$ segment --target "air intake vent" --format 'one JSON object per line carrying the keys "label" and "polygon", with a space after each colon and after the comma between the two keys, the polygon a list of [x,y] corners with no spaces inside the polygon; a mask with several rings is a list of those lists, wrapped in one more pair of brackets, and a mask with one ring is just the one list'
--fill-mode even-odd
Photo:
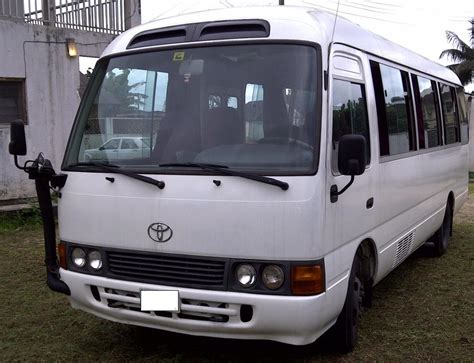
{"label": "air intake vent", "polygon": [[414,236],[413,232],[404,237],[398,242],[396,254],[393,265],[394,267],[400,264],[409,254],[413,240]]}
{"label": "air intake vent", "polygon": [[218,259],[202,258],[183,256],[173,256],[165,254],[161,254],[132,252],[107,251],[107,264],[109,277],[118,277],[129,280],[134,281],[174,286],[184,286],[189,287],[223,289],[225,288],[225,280],[226,264],[225,260]]}
{"label": "air intake vent", "polygon": [[185,27],[170,27],[141,33],[131,40],[127,48],[130,49],[149,46],[153,46],[166,44],[177,43],[183,42],[187,40],[186,38],[187,32]]}
{"label": "air intake vent", "polygon": [[212,40],[225,39],[248,38],[268,37],[270,32],[270,26],[268,22],[261,20],[240,20],[236,21],[229,21],[206,23],[197,28],[199,36],[196,40]]}

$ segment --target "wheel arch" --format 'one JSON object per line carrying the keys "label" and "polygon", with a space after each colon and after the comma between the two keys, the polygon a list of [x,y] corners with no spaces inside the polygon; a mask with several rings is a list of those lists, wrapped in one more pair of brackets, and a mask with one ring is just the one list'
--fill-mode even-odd
{"label": "wheel arch", "polygon": [[454,211],[455,201],[454,192],[452,191],[450,191],[448,195],[447,202],[447,208],[449,207],[451,210],[450,232],[450,234],[448,235],[452,236],[453,230],[453,221]]}
{"label": "wheel arch", "polygon": [[377,251],[375,243],[371,238],[365,238],[358,246],[356,254],[360,257],[362,262],[363,268],[362,272],[365,279],[370,279],[374,280],[377,269],[378,264],[377,257]]}
{"label": "wheel arch", "polygon": [[372,306],[373,294],[373,288],[378,265],[377,252],[376,246],[374,241],[369,238],[365,238],[359,245],[357,249],[356,256],[360,260],[359,271],[360,275],[363,282],[364,288],[365,293],[362,301],[362,305],[368,308]]}

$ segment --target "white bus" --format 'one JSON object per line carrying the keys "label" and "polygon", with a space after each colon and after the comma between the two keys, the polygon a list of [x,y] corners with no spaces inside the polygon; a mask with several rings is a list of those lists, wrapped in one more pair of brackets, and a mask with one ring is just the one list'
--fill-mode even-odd
{"label": "white bus", "polygon": [[[350,351],[356,342],[358,321],[363,307],[370,307],[373,286],[428,240],[437,256],[446,252],[454,215],[468,197],[468,125],[463,90],[457,77],[448,69],[341,18],[335,16],[312,8],[290,7],[257,7],[203,12],[155,21],[134,28],[117,37],[100,58],[75,120],[60,175],[41,157],[23,167],[36,182],[44,219],[49,287],[69,295],[71,306],[112,321],[195,335],[244,339],[266,339],[297,345],[309,344],[326,332],[341,350]],[[58,263],[48,184],[59,189],[59,226]],[[11,154],[26,155],[22,124],[12,124]],[[146,145],[109,141],[147,139]],[[86,153],[87,149],[111,147],[105,152]]]}

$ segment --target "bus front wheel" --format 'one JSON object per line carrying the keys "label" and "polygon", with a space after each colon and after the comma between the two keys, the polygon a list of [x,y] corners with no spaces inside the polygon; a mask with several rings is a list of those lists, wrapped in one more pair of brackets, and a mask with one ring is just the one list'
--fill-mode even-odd
{"label": "bus front wheel", "polygon": [[334,326],[330,329],[328,338],[329,338],[332,346],[338,351],[345,353],[351,352],[354,348],[356,344],[358,335],[358,326],[362,311],[362,303],[364,296],[364,286],[362,282],[360,257],[356,254],[351,270],[346,297],[343,308]]}

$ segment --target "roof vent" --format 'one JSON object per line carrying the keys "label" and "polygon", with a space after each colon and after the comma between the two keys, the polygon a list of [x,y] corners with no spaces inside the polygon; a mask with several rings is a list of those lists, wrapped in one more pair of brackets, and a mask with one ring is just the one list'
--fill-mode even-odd
{"label": "roof vent", "polygon": [[239,38],[249,38],[268,37],[270,32],[270,26],[268,22],[261,20],[239,20],[235,21],[228,21],[205,23],[198,29],[199,37],[195,40],[211,40]]}
{"label": "roof vent", "polygon": [[130,49],[141,47],[161,45],[165,44],[178,43],[186,41],[186,34],[187,36],[186,28],[182,27],[171,27],[169,28],[162,28],[162,29],[145,32],[139,34],[131,40],[127,48]]}

